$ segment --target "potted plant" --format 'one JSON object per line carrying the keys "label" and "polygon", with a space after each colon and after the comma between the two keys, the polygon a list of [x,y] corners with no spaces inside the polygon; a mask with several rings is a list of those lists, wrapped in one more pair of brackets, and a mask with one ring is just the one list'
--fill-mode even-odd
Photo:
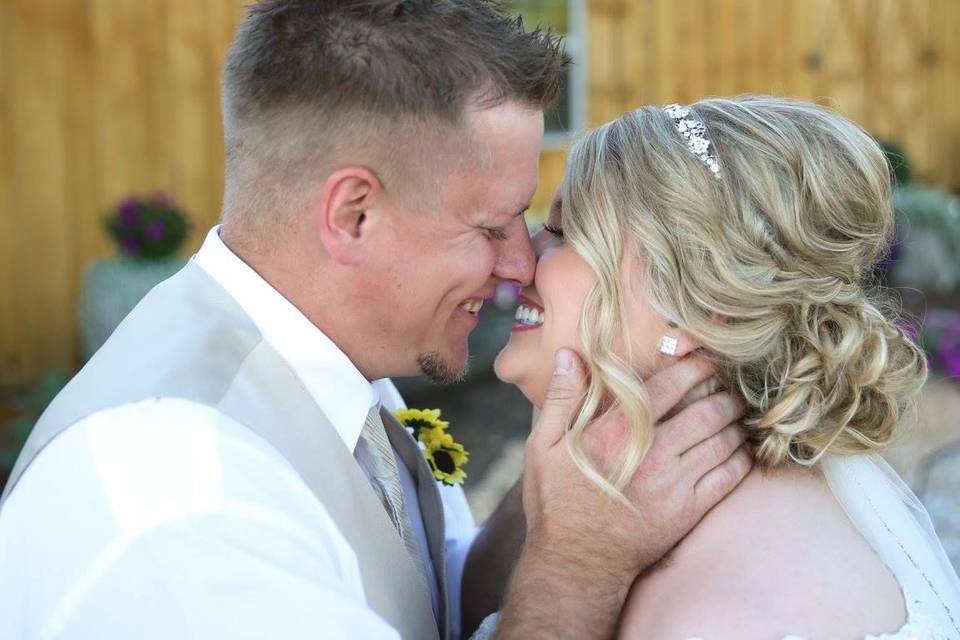
{"label": "potted plant", "polygon": [[893,181],[892,203],[896,214],[896,239],[889,255],[885,257],[880,266],[888,283],[902,290],[908,306],[927,307],[927,296],[951,297],[960,287],[960,203],[953,195],[935,187],[919,184],[913,180],[912,165],[902,146],[894,141],[881,139],[880,143],[890,165]]}
{"label": "potted plant", "polygon": [[57,371],[49,371],[21,396],[14,399],[14,405],[17,417],[10,424],[0,423],[0,490],[1,492],[21,450],[35,424],[45,409],[68,382],[69,376]]}
{"label": "potted plant", "polygon": [[145,197],[128,196],[105,215],[105,228],[115,241],[121,254],[117,257],[95,262],[86,272],[80,296],[79,315],[82,355],[86,360],[102,345],[120,322],[149,290],[181,269],[186,261],[176,254],[188,234],[188,224],[185,215],[168,194],[160,192]]}

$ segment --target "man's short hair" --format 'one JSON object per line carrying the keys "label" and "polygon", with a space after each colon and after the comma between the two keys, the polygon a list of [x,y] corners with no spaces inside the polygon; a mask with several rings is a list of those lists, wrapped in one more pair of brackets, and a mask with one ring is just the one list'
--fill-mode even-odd
{"label": "man's short hair", "polygon": [[490,107],[510,100],[542,111],[554,101],[567,58],[557,37],[540,29],[526,32],[520,19],[510,17],[495,0],[261,0],[251,6],[236,35],[224,65],[223,102],[227,165],[227,185],[224,208],[228,216],[240,210],[258,218],[257,209],[276,209],[283,195],[306,185],[330,162],[374,163],[386,186],[404,188],[413,179],[410,153],[429,146],[430,138],[461,129],[468,106]]}

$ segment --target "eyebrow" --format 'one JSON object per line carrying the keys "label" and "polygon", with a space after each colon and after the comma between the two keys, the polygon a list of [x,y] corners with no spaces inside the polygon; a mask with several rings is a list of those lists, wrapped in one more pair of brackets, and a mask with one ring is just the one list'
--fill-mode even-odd
{"label": "eyebrow", "polygon": [[[530,203],[526,204],[522,205],[513,213],[509,217],[514,218],[519,217],[528,211],[531,205]],[[488,213],[485,217],[491,220],[495,219],[502,214],[496,213]]]}

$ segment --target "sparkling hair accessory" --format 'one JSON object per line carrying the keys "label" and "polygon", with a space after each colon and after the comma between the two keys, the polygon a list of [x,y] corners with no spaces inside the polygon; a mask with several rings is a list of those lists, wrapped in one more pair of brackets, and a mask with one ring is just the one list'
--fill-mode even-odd
{"label": "sparkling hair accessory", "polygon": [[673,121],[676,129],[684,139],[686,145],[690,152],[699,157],[717,179],[720,179],[720,168],[717,158],[710,149],[711,143],[707,136],[705,124],[691,116],[691,108],[672,103],[663,108]]}

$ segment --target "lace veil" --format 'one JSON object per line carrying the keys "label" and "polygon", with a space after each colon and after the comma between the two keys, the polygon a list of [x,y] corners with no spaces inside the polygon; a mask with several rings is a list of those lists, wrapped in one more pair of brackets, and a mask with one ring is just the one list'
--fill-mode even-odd
{"label": "lace veil", "polygon": [[928,514],[919,500],[896,473],[878,454],[845,457],[825,455],[819,463],[827,483],[855,526],[897,578],[906,596],[918,603],[924,614],[939,626],[950,640],[960,640],[960,581],[935,533]]}

